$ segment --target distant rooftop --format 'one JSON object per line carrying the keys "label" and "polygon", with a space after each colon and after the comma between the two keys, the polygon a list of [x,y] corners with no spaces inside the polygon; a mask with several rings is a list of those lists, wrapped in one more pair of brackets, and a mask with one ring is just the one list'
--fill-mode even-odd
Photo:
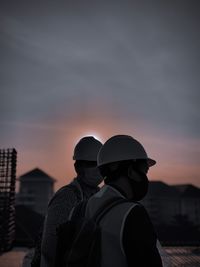
{"label": "distant rooftop", "polygon": [[152,196],[153,197],[170,197],[179,195],[179,191],[175,188],[174,187],[167,184],[163,182],[159,181],[150,181],[149,186],[149,188],[147,196],[148,197]]}
{"label": "distant rooftop", "polygon": [[20,176],[19,179],[21,181],[42,181],[51,182],[53,183],[57,180],[55,179],[40,169],[38,168],[36,168]]}
{"label": "distant rooftop", "polygon": [[163,182],[159,181],[150,181],[149,186],[147,197],[187,197],[200,198],[200,188],[194,186],[190,184],[176,185],[169,185]]}
{"label": "distant rooftop", "polygon": [[190,184],[186,184],[184,185],[176,185],[172,187],[176,188],[181,194],[181,196],[186,197],[200,197],[200,188],[194,186]]}

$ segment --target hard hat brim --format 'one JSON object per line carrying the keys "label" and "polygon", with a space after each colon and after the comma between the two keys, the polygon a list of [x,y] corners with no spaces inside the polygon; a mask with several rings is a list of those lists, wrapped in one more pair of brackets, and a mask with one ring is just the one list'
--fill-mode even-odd
{"label": "hard hat brim", "polygon": [[152,159],[148,158],[147,161],[149,167],[151,167],[155,165],[156,163],[156,161]]}

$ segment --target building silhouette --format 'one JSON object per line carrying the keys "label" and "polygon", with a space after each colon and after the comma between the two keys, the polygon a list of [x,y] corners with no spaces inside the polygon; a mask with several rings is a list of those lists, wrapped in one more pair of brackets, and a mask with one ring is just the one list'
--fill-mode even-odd
{"label": "building silhouette", "polygon": [[186,185],[181,185],[173,186],[179,191],[180,197],[180,202],[179,211],[181,215],[187,215],[189,221],[193,223],[195,225],[200,227],[200,189],[190,184]]}
{"label": "building silhouette", "polygon": [[[151,181],[149,184],[149,188],[147,196],[141,201],[146,208],[155,227],[158,236],[162,244],[170,245],[183,245],[188,244],[192,245],[200,244],[200,188],[190,185],[176,185],[172,186],[160,181]],[[40,169],[36,168],[19,177],[20,185],[20,189],[17,197],[16,216],[16,224],[17,228],[16,243],[22,245],[32,245],[43,221],[46,211],[48,203],[53,194],[53,188],[55,179],[50,176]],[[23,215],[28,214],[29,219]]]}
{"label": "building silhouette", "polygon": [[35,168],[19,177],[20,185],[19,189],[19,193],[17,195],[17,205],[23,205],[30,209],[31,209],[36,212],[41,214],[45,214],[49,200],[50,200],[54,192],[54,184],[56,180],[50,176],[40,169],[39,168]]}
{"label": "building silhouette", "polygon": [[5,251],[11,248],[13,242],[15,237],[15,195],[16,173],[16,165],[17,153],[15,149],[0,149],[0,251]]}
{"label": "building silhouette", "polygon": [[180,185],[170,186],[163,182],[159,181],[150,181],[149,187],[148,194],[142,202],[146,208],[155,226],[156,225],[172,225],[176,224],[176,219],[175,221],[176,216],[186,216],[189,222],[191,222],[193,225],[200,226],[200,188],[194,186],[189,184],[187,185]]}

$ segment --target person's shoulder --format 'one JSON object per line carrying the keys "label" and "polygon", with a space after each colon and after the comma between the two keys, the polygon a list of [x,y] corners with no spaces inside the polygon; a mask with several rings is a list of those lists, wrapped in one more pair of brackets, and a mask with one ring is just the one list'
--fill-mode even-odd
{"label": "person's shoulder", "polygon": [[75,187],[71,184],[73,183],[69,183],[69,184],[63,186],[56,191],[53,197],[55,197],[66,193],[67,192],[73,191],[73,187]]}
{"label": "person's shoulder", "polygon": [[146,222],[147,223],[151,223],[150,217],[149,217],[148,213],[145,208],[142,204],[138,203],[137,205],[133,206],[133,208],[132,208],[127,216],[126,220],[133,221],[136,223],[137,221],[138,223],[138,224]]}
{"label": "person's shoulder", "polygon": [[66,185],[61,187],[61,188],[57,190],[51,199],[49,203],[49,206],[58,201],[61,202],[63,199],[63,201],[70,198],[70,199],[75,198],[76,192],[75,186],[72,182]]}
{"label": "person's shoulder", "polygon": [[64,192],[73,190],[73,185],[71,181],[69,184],[65,185],[58,189],[55,193],[55,195],[60,194]]}

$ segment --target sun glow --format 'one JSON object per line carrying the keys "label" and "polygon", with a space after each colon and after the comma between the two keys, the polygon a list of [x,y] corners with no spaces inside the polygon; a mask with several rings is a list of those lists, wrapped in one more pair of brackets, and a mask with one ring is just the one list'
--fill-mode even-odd
{"label": "sun glow", "polygon": [[93,136],[93,137],[101,142],[102,142],[102,139],[98,133],[94,132],[88,132],[82,135],[84,136],[81,137],[88,136]]}

